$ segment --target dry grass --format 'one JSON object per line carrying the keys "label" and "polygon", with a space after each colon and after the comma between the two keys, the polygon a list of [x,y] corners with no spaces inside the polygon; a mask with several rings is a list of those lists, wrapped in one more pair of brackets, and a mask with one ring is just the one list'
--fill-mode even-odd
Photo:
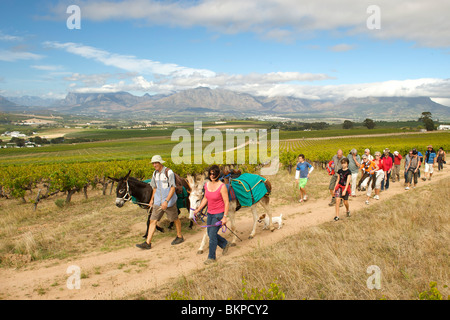
{"label": "dry grass", "polygon": [[[443,286],[449,284],[449,256],[448,247],[450,234],[448,209],[450,202],[450,181],[443,181],[419,189],[414,193],[406,193],[396,196],[390,200],[371,206],[363,212],[355,212],[353,218],[338,224],[332,222],[305,230],[270,247],[261,248],[242,258],[233,262],[218,263],[214,266],[188,277],[182,277],[176,282],[156,292],[141,293],[140,298],[161,299],[175,291],[189,293],[189,297],[196,299],[242,299],[242,280],[244,276],[248,287],[257,288],[268,288],[274,280],[286,295],[286,299],[418,299],[419,293],[428,290],[430,281],[436,281],[443,297],[449,296],[449,289]],[[366,281],[372,275],[367,273],[367,267],[375,265],[381,269],[381,290],[369,290]]]}
{"label": "dry grass", "polygon": [[[267,288],[274,280],[289,299],[417,299],[419,292],[427,291],[430,281],[436,281],[442,294],[446,297],[449,293],[443,286],[449,284],[449,261],[448,247],[450,234],[448,209],[450,202],[450,182],[444,180],[372,205],[362,212],[353,212],[353,217],[342,223],[329,223],[307,229],[272,246],[258,249],[245,256],[234,261],[224,261],[189,276],[180,278],[157,291],[141,292],[140,298],[161,299],[173,292],[189,292],[190,297],[212,299],[242,299],[242,278],[246,279],[248,288]],[[140,240],[145,229],[146,211],[128,203],[123,209],[114,206],[114,195],[102,196],[100,191],[91,191],[87,201],[81,193],[74,196],[71,205],[61,209],[54,204],[55,198],[40,203],[36,212],[32,210],[33,205],[15,200],[0,200],[0,266],[27,266],[30,261],[52,258],[64,259],[97,251],[110,251],[132,246]],[[272,206],[291,204],[298,200],[298,190],[294,185],[294,171],[290,176],[284,169],[270,180],[273,186]],[[325,199],[329,178],[323,170],[315,170],[307,186],[308,193],[311,199]],[[381,268],[381,290],[369,290],[365,282],[369,276],[366,271],[371,264]],[[184,234],[190,232],[187,228],[188,222],[184,212],[182,221]],[[163,234],[155,233],[155,240],[162,237],[173,236],[174,231]]]}
{"label": "dry grass", "polygon": [[[293,168],[291,173],[284,169],[280,169],[276,176],[267,176],[272,185],[272,191],[270,203],[273,207],[295,203],[300,199],[300,194],[298,185],[295,181],[295,168]],[[330,178],[325,170],[316,169],[311,174],[306,187],[306,192],[310,200],[319,199],[326,199],[329,194],[323,191],[328,188]]]}
{"label": "dry grass", "polygon": [[[54,204],[56,200],[66,198],[62,196],[43,201],[39,204],[37,210],[33,212],[33,206],[30,202],[25,204],[18,200],[2,200],[0,206],[0,266],[22,267],[32,260],[41,260],[53,258],[60,259],[78,256],[89,252],[110,251],[132,246],[142,241],[142,236],[145,232],[147,215],[146,211],[135,205],[127,204],[122,208],[118,208],[114,205],[115,195],[102,196],[100,190],[93,190],[89,192],[89,198],[85,199],[83,194],[76,194],[69,205],[61,208]],[[185,211],[182,220],[183,232],[188,233],[188,222]],[[173,236],[175,232],[167,232],[163,234],[156,232],[155,240],[164,237]],[[165,220],[160,224],[167,228],[169,222]]]}

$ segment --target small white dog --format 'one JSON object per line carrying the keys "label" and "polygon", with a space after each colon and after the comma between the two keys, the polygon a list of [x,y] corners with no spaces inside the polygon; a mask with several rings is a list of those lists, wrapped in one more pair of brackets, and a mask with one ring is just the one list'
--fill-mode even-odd
{"label": "small white dog", "polygon": [[[264,225],[263,229],[268,229],[269,223],[269,217],[265,215],[267,214],[262,214],[259,218],[258,222],[260,223],[263,221],[264,221]],[[273,224],[277,223],[278,225],[278,229],[281,229],[283,223],[282,220],[282,215],[281,213],[279,217],[272,217],[272,222]]]}

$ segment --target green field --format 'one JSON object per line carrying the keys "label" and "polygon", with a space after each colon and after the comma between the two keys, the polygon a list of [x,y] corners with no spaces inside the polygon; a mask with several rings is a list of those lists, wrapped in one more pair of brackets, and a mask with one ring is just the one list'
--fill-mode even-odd
{"label": "green field", "polygon": [[[28,164],[63,163],[121,160],[146,159],[157,153],[168,158],[178,141],[171,141],[173,127],[168,129],[134,130],[83,130],[79,132],[67,134],[67,138],[79,137],[97,139],[101,141],[71,144],[58,144],[46,145],[40,148],[19,148],[0,149],[0,156],[1,166]],[[349,135],[374,134],[399,133],[398,129],[388,128],[384,129],[364,130],[359,129],[345,130],[329,130],[298,132],[280,131],[280,152],[301,152],[314,160],[322,160],[340,148],[347,152],[352,148],[356,148],[361,151],[365,148],[369,148],[374,151],[380,151],[385,148],[400,149],[416,147],[420,150],[425,151],[427,145],[431,143],[437,148],[442,147],[448,150],[450,142],[450,132],[437,132],[418,134],[406,133],[399,135],[371,137],[355,137],[335,138],[316,140],[308,138],[336,137]],[[325,155],[317,159],[313,159],[315,154],[328,151]],[[186,124],[184,126],[191,134],[193,139],[193,127]],[[212,142],[203,141],[203,149]],[[225,140],[222,148],[226,149]],[[226,132],[222,130],[224,139]],[[199,152],[199,149],[192,152]]]}

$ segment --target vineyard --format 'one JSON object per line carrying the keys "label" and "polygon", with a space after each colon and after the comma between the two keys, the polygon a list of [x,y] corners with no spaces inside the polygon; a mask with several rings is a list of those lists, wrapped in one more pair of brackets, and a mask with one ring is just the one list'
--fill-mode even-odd
{"label": "vineyard", "polygon": [[297,160],[298,154],[303,153],[308,161],[323,164],[329,161],[336,153],[338,149],[342,149],[345,156],[349,154],[351,149],[355,148],[361,155],[366,148],[370,149],[372,154],[378,151],[382,152],[385,148],[389,148],[391,152],[397,151],[401,154],[405,156],[413,147],[425,154],[426,146],[430,144],[434,146],[436,150],[441,146],[447,151],[450,147],[450,133],[446,132],[436,132],[434,133],[392,135],[367,137],[338,138],[322,139],[309,139],[287,140],[280,142],[280,162],[286,166],[291,166],[295,164]]}
{"label": "vineyard", "polygon": [[[27,149],[25,153],[19,154],[15,150],[11,152],[2,152],[1,157],[2,162],[0,174],[0,196],[4,198],[12,198],[21,199],[26,202],[26,196],[31,199],[27,200],[36,203],[59,193],[64,193],[66,197],[66,202],[70,202],[72,195],[77,192],[83,192],[86,198],[89,190],[101,188],[104,195],[107,188],[113,186],[113,181],[107,177],[118,178],[124,176],[130,169],[134,177],[144,179],[151,177],[154,169],[150,161],[151,156],[155,154],[161,154],[165,159],[169,159],[170,150],[176,144],[164,138],[159,140],[149,141],[135,141],[95,144],[84,144],[63,146],[43,151],[32,152]],[[280,163],[287,168],[292,168],[296,163],[298,154],[303,153],[308,161],[318,166],[328,162],[339,149],[343,150],[346,156],[353,147],[361,154],[365,148],[369,148],[372,153],[389,148],[393,153],[394,149],[404,155],[412,148],[416,148],[420,151],[424,152],[427,145],[431,144],[437,148],[442,147],[447,151],[450,147],[450,133],[441,132],[424,134],[407,134],[395,136],[311,139],[285,140],[280,142]],[[200,164],[176,164],[168,160],[166,165],[182,176],[203,173],[209,165],[204,162]],[[247,149],[245,164],[240,166],[244,172],[255,172],[262,161],[249,165]],[[32,192],[41,190],[37,197]],[[225,153],[222,163],[226,163]]]}

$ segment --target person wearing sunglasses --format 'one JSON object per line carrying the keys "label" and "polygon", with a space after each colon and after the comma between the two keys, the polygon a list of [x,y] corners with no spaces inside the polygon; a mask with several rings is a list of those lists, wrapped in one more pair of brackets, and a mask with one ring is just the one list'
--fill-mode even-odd
{"label": "person wearing sunglasses", "polygon": [[209,251],[207,260],[203,263],[210,264],[216,261],[216,252],[217,246],[223,249],[222,255],[226,255],[230,245],[228,241],[217,233],[224,224],[226,226],[229,207],[229,198],[227,189],[224,183],[219,180],[220,174],[220,168],[216,165],[212,165],[208,171],[209,179],[210,181],[206,183],[204,187],[205,195],[199,207],[193,212],[196,214],[202,210],[208,204],[207,219],[207,231],[209,239]]}

